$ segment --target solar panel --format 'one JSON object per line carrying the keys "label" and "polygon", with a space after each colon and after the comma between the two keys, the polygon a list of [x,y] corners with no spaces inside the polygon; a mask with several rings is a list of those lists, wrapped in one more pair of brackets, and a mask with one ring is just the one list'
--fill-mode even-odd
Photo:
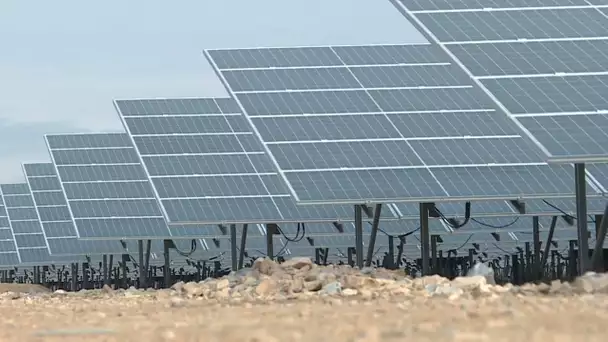
{"label": "solar panel", "polygon": [[608,154],[608,147],[605,143],[608,139],[608,115],[593,113],[577,115],[539,116],[521,117],[517,119],[537,138],[537,140],[549,150],[554,160],[565,159],[565,160],[580,159],[598,159],[606,162]]}
{"label": "solar panel", "polygon": [[564,41],[557,41],[507,42],[449,45],[449,49],[473,75],[481,77],[488,76],[522,75],[567,73],[590,73],[607,71],[605,66],[608,61],[608,40],[584,40]]}
{"label": "solar panel", "polygon": [[7,210],[1,195],[1,187],[0,190],[0,266],[14,266],[20,264],[20,257],[16,243],[14,234],[8,218]]}
{"label": "solar panel", "polygon": [[49,264],[57,262],[72,262],[80,259],[84,259],[84,256],[77,257],[73,256],[51,256],[48,248],[47,239],[43,230],[29,187],[27,183],[18,184],[6,184],[0,185],[3,201],[6,207],[7,215],[8,220],[15,239],[15,245],[18,251],[20,258],[20,264]]}
{"label": "solar panel", "polygon": [[[402,12],[424,29],[435,42],[444,46],[453,56],[494,98],[497,104],[520,123],[534,139],[543,147],[551,162],[559,163],[608,161],[608,148],[601,143],[608,138],[606,131],[608,127],[608,103],[604,95],[608,89],[606,85],[608,80],[608,27],[606,1],[545,0],[533,1],[507,1],[501,2],[485,0],[472,2],[458,1],[432,1],[400,0]],[[494,7],[491,11],[485,7]]]}
{"label": "solar panel", "polygon": [[608,23],[602,13],[594,8],[566,8],[533,9],[514,11],[483,11],[469,12],[419,13],[415,16],[442,42],[459,42],[534,39],[560,39],[584,37],[608,37]]}
{"label": "solar panel", "polygon": [[[369,61],[390,51],[403,54],[392,58],[400,62],[393,64],[350,65],[346,63],[323,65],[323,60],[313,60],[301,68],[285,67],[280,57],[275,65],[272,56],[282,56],[282,49],[207,50],[206,55],[238,102],[273,161],[297,202],[302,204],[407,201],[457,200],[478,198],[559,197],[568,194],[573,183],[570,169],[545,165],[546,155],[534,145],[508,116],[499,112],[490,97],[486,96],[458,66],[449,62],[449,56],[433,45],[401,45],[398,49],[394,46],[351,46],[349,56],[355,51],[368,56],[359,60]],[[308,47],[305,52],[312,55],[315,48],[325,56],[330,49],[338,59],[342,59],[342,50],[330,47]],[[436,57],[425,61],[418,58],[408,60],[412,55],[426,56],[430,50]],[[260,56],[267,56],[263,63],[258,62]]]}
{"label": "solar panel", "polygon": [[85,134],[47,135],[45,137],[58,176],[80,239],[100,239],[104,240],[131,239],[195,238],[220,234],[217,227],[197,225],[185,226],[177,226],[169,230],[153,189],[140,163],[139,158],[128,136],[123,133],[89,133]]}
{"label": "solar panel", "polygon": [[491,8],[518,8],[535,7],[552,6],[556,7],[567,6],[584,6],[588,5],[588,1],[584,0],[399,0],[412,11],[434,11],[457,10],[481,10]]}
{"label": "solar panel", "polygon": [[[257,140],[234,100],[222,98],[214,99],[196,99],[120,100],[115,102],[117,109],[137,149],[167,216],[169,222],[236,223],[331,222],[341,220],[352,220],[352,210],[350,206],[336,205],[297,207],[273,166],[261,143]],[[382,218],[396,218],[390,210],[384,210]]]}
{"label": "solar panel", "polygon": [[117,241],[103,241],[79,240],[67,203],[54,167],[52,163],[24,163],[23,169],[34,200],[35,205],[48,243],[49,250],[51,255],[75,255],[118,254],[124,252],[123,246]]}

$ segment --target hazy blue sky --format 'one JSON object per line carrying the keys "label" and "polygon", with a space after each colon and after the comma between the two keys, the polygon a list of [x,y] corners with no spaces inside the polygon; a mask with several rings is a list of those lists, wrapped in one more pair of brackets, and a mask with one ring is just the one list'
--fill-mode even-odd
{"label": "hazy blue sky", "polygon": [[201,54],[204,48],[224,48],[340,44],[362,44],[419,42],[425,40],[387,0],[214,0],[189,0],[163,1],[153,0],[105,1],[59,0],[54,1],[3,0],[0,9],[0,182],[22,181],[20,162],[50,161],[42,137],[43,133],[58,133],[96,131],[123,131],[112,105],[113,98],[189,97],[196,96],[226,96],[225,90]]}

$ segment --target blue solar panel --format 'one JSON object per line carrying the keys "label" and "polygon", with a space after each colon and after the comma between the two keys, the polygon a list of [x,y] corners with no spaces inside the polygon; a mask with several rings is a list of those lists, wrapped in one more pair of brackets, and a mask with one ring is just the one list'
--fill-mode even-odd
{"label": "blue solar panel", "polygon": [[536,7],[551,6],[555,7],[578,6],[586,6],[590,3],[585,0],[399,0],[412,11],[435,11],[458,10],[480,10],[494,8],[517,8]]}
{"label": "blue solar panel", "polygon": [[[15,240],[15,237],[9,221],[6,209],[1,195],[0,197],[0,266],[14,266],[20,264],[20,257]],[[0,189],[0,196],[1,194],[1,187]]]}
{"label": "blue solar panel", "polygon": [[29,187],[27,183],[21,184],[8,184],[0,185],[3,201],[6,207],[7,215],[11,229],[14,235],[16,247],[20,257],[20,264],[48,264],[58,262],[69,262],[81,259],[73,256],[51,256],[48,247],[47,240],[38,215]]}
{"label": "blue solar panel", "polygon": [[216,227],[197,225],[175,227],[169,230],[153,189],[140,163],[139,158],[128,136],[122,133],[47,135],[46,140],[64,193],[80,239],[131,239],[194,238],[206,236],[213,236],[219,232]]}
{"label": "blue solar panel", "polygon": [[67,203],[54,167],[52,163],[24,163],[23,168],[43,229],[45,233],[51,255],[81,255],[108,254],[119,254],[125,251],[123,247],[118,241],[103,241],[79,240]]}
{"label": "blue solar panel", "polygon": [[[292,222],[330,222],[340,220],[352,220],[353,212],[351,207],[339,205],[297,207],[273,166],[263,147],[254,135],[247,121],[240,112],[234,99],[166,99],[162,100],[126,100],[116,101],[116,107],[138,150],[170,222],[197,222],[218,223],[241,222],[245,223]],[[383,212],[385,218],[396,218],[388,209]]]}
{"label": "blue solar panel", "polygon": [[[279,57],[274,65],[271,56],[282,55],[282,49],[207,50],[206,54],[230,92],[234,95],[266,151],[271,154],[275,165],[296,201],[303,204],[322,203],[347,203],[405,201],[419,201],[535,197],[558,197],[571,195],[572,173],[569,168],[550,166],[544,163],[547,157],[508,116],[500,112],[494,102],[480,90],[459,66],[449,62],[449,56],[434,46],[433,54],[444,58],[431,58],[427,61],[414,58],[407,60],[413,53],[405,53],[396,64],[351,65],[347,63],[324,65],[322,60],[311,60],[305,68],[284,67]],[[351,47],[367,54],[367,62],[394,46]],[[425,56],[429,50],[429,45],[400,46],[403,51],[423,50],[417,56]],[[329,47],[318,47],[325,56],[329,48],[341,60],[343,51]],[[268,56],[264,66],[251,67],[260,55]],[[306,48],[307,54],[316,48]]]}
{"label": "blue solar panel", "polygon": [[[464,68],[478,80],[508,114],[512,115],[544,149],[550,161],[558,163],[608,161],[608,147],[602,142],[608,139],[608,104],[604,95],[607,90],[608,32],[607,9],[594,6],[607,5],[605,1],[560,0],[506,1],[481,0],[472,2],[435,0],[423,2],[415,0],[400,0],[403,12],[430,33],[435,42],[443,45]],[[487,11],[485,7],[494,7],[501,10]]]}
{"label": "blue solar panel", "polygon": [[567,8],[534,9],[510,11],[465,11],[426,13],[416,13],[416,17],[442,42],[468,42],[529,39],[563,39],[585,37],[608,37],[608,23],[602,13],[589,5],[587,8]]}

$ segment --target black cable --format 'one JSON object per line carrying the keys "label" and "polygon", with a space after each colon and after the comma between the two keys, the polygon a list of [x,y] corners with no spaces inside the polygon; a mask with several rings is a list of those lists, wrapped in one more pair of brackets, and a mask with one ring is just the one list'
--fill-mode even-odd
{"label": "black cable", "polygon": [[378,227],[378,231],[382,232],[384,234],[389,237],[398,238],[403,238],[409,236],[413,234],[421,229],[421,227],[419,227],[415,229],[405,233],[404,234],[394,235],[389,234],[385,231]]}
{"label": "black cable", "polygon": [[220,259],[220,261],[221,261],[226,252],[222,252],[217,255],[213,257],[206,259],[198,259],[188,258],[187,260],[199,262],[205,262],[215,261],[216,259]]}
{"label": "black cable", "polygon": [[189,252],[183,252],[178,249],[176,245],[175,248],[174,248],[178,254],[184,257],[189,257],[195,252],[197,248],[197,244],[195,239],[192,239],[191,244],[191,251]]}
{"label": "black cable", "polygon": [[522,216],[517,216],[512,222],[502,225],[494,225],[486,223],[485,223],[474,218],[471,218],[471,221],[483,226],[496,229],[501,229],[509,227],[513,225],[518,222],[521,217]]}
{"label": "black cable", "polygon": [[565,212],[565,211],[558,207],[552,204],[546,200],[543,199],[543,202],[547,205],[558,211],[566,217],[568,217],[575,220],[577,219],[576,217],[569,214]]}
{"label": "black cable", "polygon": [[[276,255],[273,256],[278,257],[284,256],[284,254],[283,254],[287,248],[288,244],[291,241],[287,241],[279,251]],[[265,253],[257,249],[253,251],[255,251],[257,252],[264,257],[268,257],[269,256]]]}
{"label": "black cable", "polygon": [[449,226],[454,229],[459,229],[467,225],[469,221],[471,218],[471,202],[466,202],[465,205],[465,219],[463,222],[459,222],[455,219],[453,218],[447,218],[435,205],[434,209],[439,216],[442,221]]}
{"label": "black cable", "polygon": [[514,252],[509,252],[505,250],[500,247],[495,243],[493,243],[494,247],[495,247],[499,250],[505,253],[506,254],[511,254]]}
{"label": "black cable", "polygon": [[304,223],[298,223],[297,225],[297,229],[295,237],[293,238],[288,237],[279,226],[277,226],[278,230],[278,231],[288,242],[292,242],[296,243],[302,241],[306,234],[305,225]]}
{"label": "black cable", "polygon": [[457,252],[457,251],[461,249],[468,244],[468,243],[472,238],[475,235],[473,234],[472,233],[462,245],[455,249],[450,249],[449,251]]}

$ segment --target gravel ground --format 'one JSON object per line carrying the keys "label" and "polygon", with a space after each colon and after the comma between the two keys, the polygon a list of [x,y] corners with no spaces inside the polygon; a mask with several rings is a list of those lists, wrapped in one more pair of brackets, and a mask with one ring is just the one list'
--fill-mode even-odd
{"label": "gravel ground", "polygon": [[589,274],[570,284],[557,283],[517,287],[492,285],[492,279],[481,276],[463,277],[450,281],[438,276],[410,279],[396,272],[379,269],[354,269],[347,267],[318,267],[306,259],[297,258],[279,266],[268,260],[258,260],[252,269],[243,270],[224,278],[197,283],[176,283],[172,289],[153,291],[103,289],[70,293],[61,292],[45,293],[37,286],[4,286],[0,299],[3,317],[0,323],[0,341],[316,341],[595,341],[605,340],[605,316],[608,310],[608,276]]}

